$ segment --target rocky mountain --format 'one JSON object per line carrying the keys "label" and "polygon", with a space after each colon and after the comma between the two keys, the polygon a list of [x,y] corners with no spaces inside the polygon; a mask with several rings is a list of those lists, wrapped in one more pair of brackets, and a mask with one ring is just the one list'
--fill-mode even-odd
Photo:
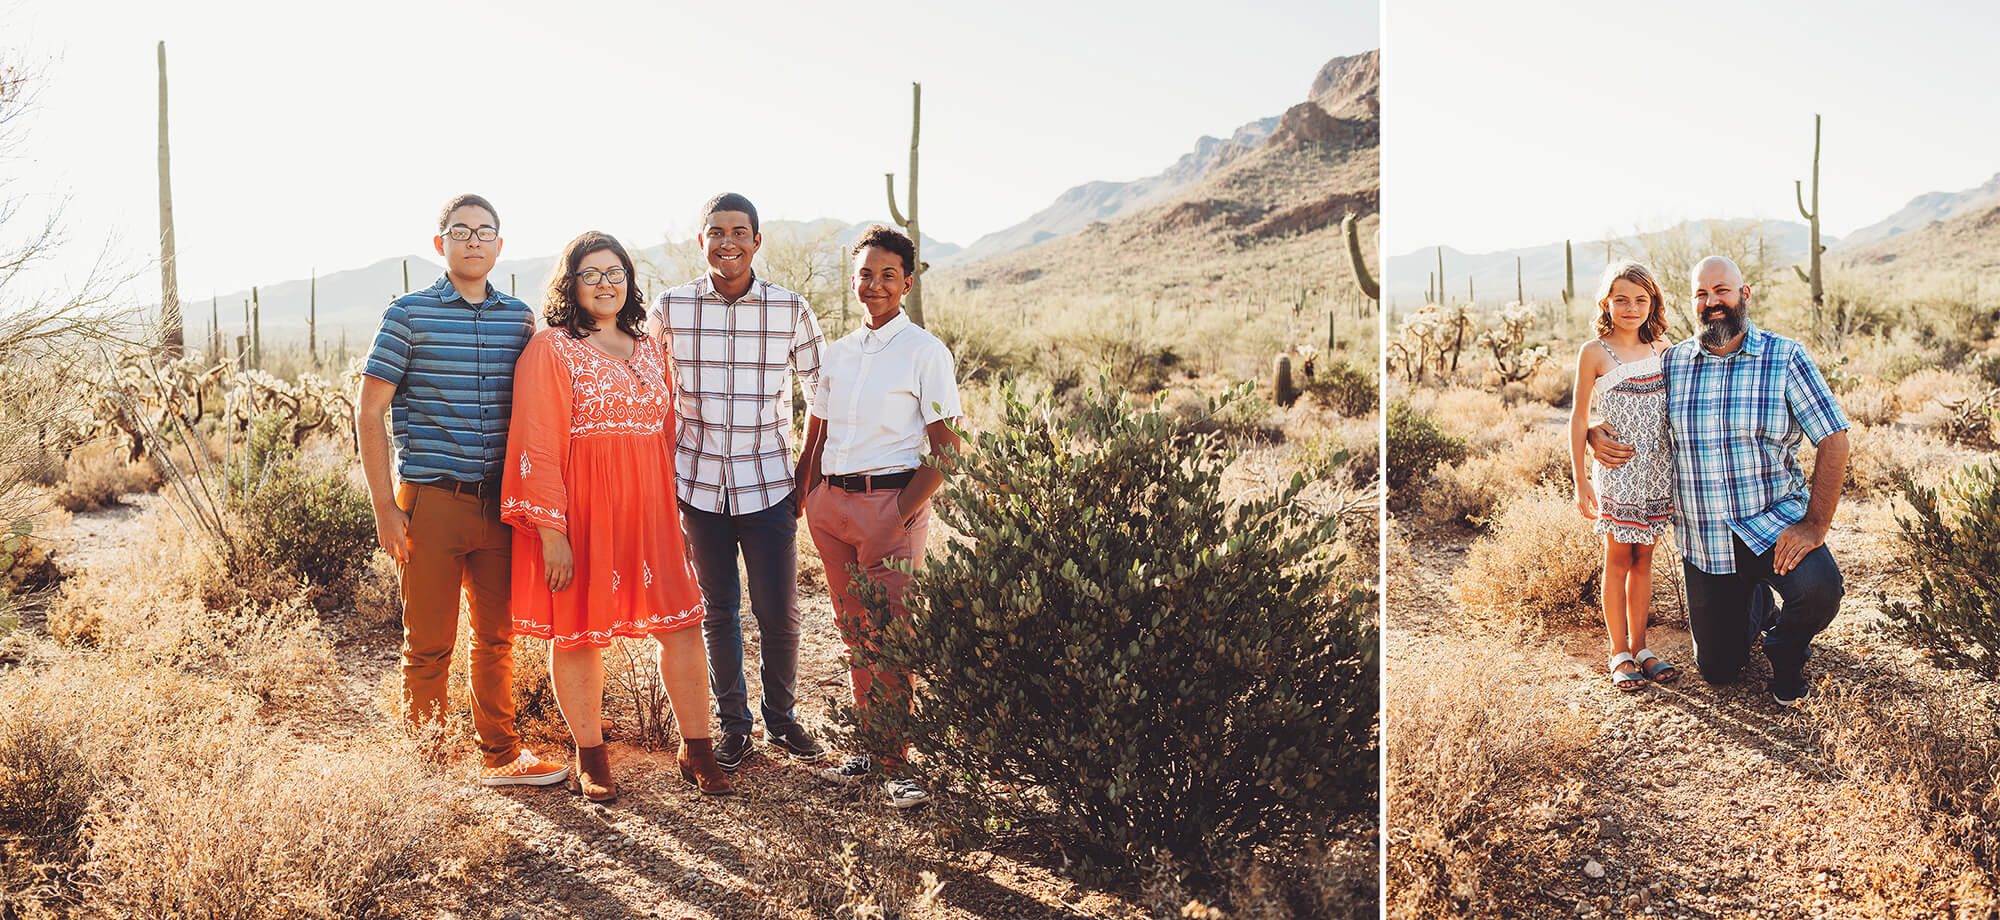
{"label": "rocky mountain", "polygon": [[[1498,304],[1517,298],[1516,262],[1519,258],[1520,289],[1530,300],[1559,301],[1565,282],[1564,242],[1557,242],[1485,253],[1468,253],[1443,246],[1445,293],[1452,302],[1461,302],[1468,296],[1467,281],[1479,303]],[[1704,248],[1712,231],[1761,238],[1768,248],[1768,260],[1778,266],[1802,262],[1808,250],[1809,227],[1796,221],[1757,221],[1741,220],[1687,222],[1649,236],[1676,236],[1697,250]],[[1424,301],[1426,285],[1438,269],[1439,248],[1427,247],[1388,258],[1383,298],[1395,309],[1413,309]],[[1611,258],[1644,258],[1649,243],[1638,233],[1610,240],[1572,240],[1575,281],[1579,296],[1586,297]],[[1831,248],[1836,244],[1830,236],[1823,241]]]}
{"label": "rocky mountain", "polygon": [[1867,273],[1886,280],[1907,278],[1915,281],[1985,275],[2000,270],[2000,196],[1980,206],[1956,209],[1956,214],[1863,246],[1847,246],[1833,254],[1834,269]]}
{"label": "rocky mountain", "polygon": [[1906,233],[1923,229],[1931,224],[2000,205],[2000,172],[1982,185],[1954,193],[1932,192],[1916,197],[1903,207],[1882,220],[1855,231],[1844,238],[1838,248],[1857,249]]}
{"label": "rocky mountain", "polygon": [[1055,296],[1087,289],[1193,302],[1242,295],[1245,278],[1264,277],[1277,284],[1351,293],[1354,287],[1338,224],[1349,211],[1361,217],[1365,250],[1372,250],[1379,196],[1379,51],[1329,61],[1314,78],[1304,100],[1280,115],[1260,143],[1236,153],[1175,193],[1114,218],[1086,223],[1075,234],[1050,238],[1028,248],[951,265],[938,273],[938,284],[968,291],[1018,288],[1022,297]]}
{"label": "rocky mountain", "polygon": [[1072,234],[1095,222],[1102,222],[1167,199],[1215,170],[1260,145],[1278,125],[1279,117],[1272,116],[1240,126],[1227,140],[1204,135],[1191,150],[1160,174],[1128,182],[1093,181],[1067,189],[1052,203],[1021,223],[982,236],[953,257],[926,258],[935,265],[969,262],[1019,250],[1050,239]]}

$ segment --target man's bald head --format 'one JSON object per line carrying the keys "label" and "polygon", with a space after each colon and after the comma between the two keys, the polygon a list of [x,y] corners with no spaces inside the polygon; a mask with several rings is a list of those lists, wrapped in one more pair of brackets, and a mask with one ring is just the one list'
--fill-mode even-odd
{"label": "man's bald head", "polygon": [[1743,284],[1743,274],[1734,261],[1724,255],[1710,255],[1699,261],[1690,273],[1694,289],[1713,288],[1719,285],[1731,288],[1741,288]]}

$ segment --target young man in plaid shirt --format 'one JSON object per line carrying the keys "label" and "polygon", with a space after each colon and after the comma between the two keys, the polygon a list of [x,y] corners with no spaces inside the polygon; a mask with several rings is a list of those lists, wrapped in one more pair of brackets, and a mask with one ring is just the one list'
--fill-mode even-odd
{"label": "young man in plaid shirt", "polygon": [[[1709,256],[1693,269],[1693,299],[1703,326],[1698,336],[1670,347],[1664,355],[1669,421],[1676,447],[1675,532],[1682,554],[1697,667],[1710,683],[1734,680],[1759,636],[1772,668],[1771,692],[1780,705],[1792,706],[1809,694],[1803,671],[1811,639],[1832,622],[1844,593],[1841,573],[1824,542],[1839,500],[1848,453],[1847,420],[1818,369],[1800,343],[1757,328],[1746,316],[1751,293],[1736,264],[1723,256]],[[1615,467],[1630,457],[1632,450],[1594,429],[1589,438],[1602,463]],[[1796,460],[1802,436],[1818,446],[1809,480]]]}
{"label": "young man in plaid shirt", "polygon": [[664,292],[653,315],[672,349],[677,394],[676,484],[681,518],[707,609],[703,629],[722,735],[714,750],[719,765],[732,772],[753,753],[740,612],[743,589],[736,570],[740,551],[761,643],[762,712],[768,744],[809,763],[823,758],[824,748],[798,723],[794,709],[800,630],[797,596],[797,530],[802,472],[790,449],[793,376],[810,396],[817,383],[823,339],[816,317],[800,295],[755,276],[751,263],[762,240],[756,209],[744,196],[728,192],[711,199],[702,209],[701,245],[709,268],[703,277]]}

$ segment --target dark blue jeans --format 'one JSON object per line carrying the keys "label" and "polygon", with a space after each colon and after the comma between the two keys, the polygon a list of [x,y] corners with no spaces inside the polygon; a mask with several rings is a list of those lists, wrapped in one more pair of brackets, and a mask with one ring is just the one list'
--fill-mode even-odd
{"label": "dark blue jeans", "polygon": [[789,733],[797,728],[795,691],[802,619],[797,605],[796,494],[765,509],[747,514],[714,514],[679,503],[681,519],[706,609],[702,626],[713,694],[724,734],[750,734],[753,723],[747,700],[741,608],[743,588],[736,563],[740,551],[761,644],[762,714],[768,733]]}
{"label": "dark blue jeans", "polygon": [[1785,576],[1772,571],[1772,552],[1756,555],[1739,539],[1733,539],[1736,572],[1724,575],[1709,574],[1682,560],[1688,595],[1690,625],[1698,671],[1710,683],[1732,682],[1747,660],[1753,642],[1762,635],[1764,653],[1778,678],[1797,674],[1809,656],[1809,641],[1833,621],[1844,593],[1843,578],[1830,552],[1823,544],[1810,552]]}

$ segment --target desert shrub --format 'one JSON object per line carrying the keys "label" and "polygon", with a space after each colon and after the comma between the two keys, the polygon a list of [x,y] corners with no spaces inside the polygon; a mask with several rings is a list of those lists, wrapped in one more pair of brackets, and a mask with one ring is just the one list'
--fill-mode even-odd
{"label": "desert shrub", "polygon": [[[1285,429],[1272,419],[1277,407],[1261,393],[1240,393],[1222,401],[1190,391],[1182,391],[1172,404],[1171,414],[1192,434],[1218,434],[1228,441],[1236,443],[1283,443],[1286,439]],[[1073,402],[1069,412],[1087,411],[1098,390],[1072,390],[1069,395]]]}
{"label": "desert shrub", "polygon": [[244,466],[231,469],[230,507],[242,525],[234,546],[238,560],[287,569],[344,600],[351,598],[355,580],[377,541],[371,502],[351,481],[344,466],[309,457],[294,446],[283,420],[274,413],[259,419],[246,442]]}
{"label": "desert shrub", "polygon": [[77,449],[65,460],[61,481],[56,484],[53,499],[61,507],[70,512],[93,510],[115,504],[124,494],[153,491],[161,485],[161,479],[149,463],[128,463],[122,447],[106,443]]}
{"label": "desert shrub", "polygon": [[[1398,656],[1389,677],[1385,719],[1391,726],[1385,754],[1387,917],[1494,916],[1493,895],[1510,881],[1530,888],[1541,883],[1527,853],[1509,851],[1510,830],[1582,807],[1564,791],[1593,739],[1595,727],[1574,709],[1560,682],[1532,668],[1466,668],[1456,649]],[[1477,630],[1466,642],[1511,662],[1564,662],[1568,654],[1513,627]],[[1432,679],[1443,672],[1454,675],[1448,682]]]}
{"label": "desert shrub", "polygon": [[1484,528],[1493,512],[1516,493],[1547,483],[1566,489],[1570,481],[1569,443],[1565,430],[1548,428],[1529,431],[1516,446],[1493,453],[1470,457],[1455,466],[1439,466],[1421,490],[1420,503],[1425,515],[1433,520]]}
{"label": "desert shrub", "polygon": [[1464,460],[1469,450],[1464,439],[1444,433],[1431,418],[1415,411],[1407,401],[1399,400],[1391,404],[1386,422],[1385,447],[1387,454],[1388,488],[1393,492],[1401,492],[1409,485],[1423,477],[1439,464],[1454,464]]}
{"label": "desert shrub", "polygon": [[1957,466],[1966,452],[1951,447],[1939,438],[1918,431],[1883,425],[1859,424],[1850,430],[1851,449],[1844,479],[1846,492],[1855,498],[1900,493],[1902,479],[1909,479],[1925,485],[1933,485]]}
{"label": "desert shrub", "polygon": [[1374,374],[1356,367],[1349,361],[1334,362],[1305,384],[1304,392],[1320,404],[1326,406],[1343,415],[1352,416],[1366,415],[1378,410],[1378,389]]}
{"label": "desert shrub", "polygon": [[1474,609],[1495,611],[1506,618],[1547,625],[1594,622],[1603,554],[1602,539],[1592,534],[1590,525],[1579,516],[1568,493],[1546,486],[1519,494],[1492,523],[1489,534],[1473,544],[1465,564],[1455,578],[1454,591],[1459,601]]}
{"label": "desert shrub", "polygon": [[2000,554],[2000,461],[1965,468],[1934,489],[1905,480],[1902,493],[1912,508],[1912,517],[1898,517],[1899,537],[1909,569],[1917,578],[1917,602],[1914,607],[1900,601],[1883,605],[1890,617],[1919,641],[1990,664],[2000,652]]}
{"label": "desert shrub", "polygon": [[1873,380],[1853,384],[1838,397],[1839,403],[1844,412],[1853,423],[1865,425],[1887,425],[1894,421],[1900,411],[1893,389],[1882,383]]}
{"label": "desert shrub", "polygon": [[[1375,798],[1376,653],[1373,594],[1339,582],[1332,543],[1338,521],[1313,515],[1298,506],[1305,479],[1231,509],[1220,496],[1228,453],[1214,436],[1197,434],[1158,405],[1138,412],[1119,395],[1095,390],[1081,412],[1059,419],[1008,394],[1004,424],[981,434],[951,475],[936,514],[966,540],[951,542],[914,577],[905,624],[880,630],[881,652],[861,659],[909,668],[920,682],[911,716],[882,710],[884,725],[850,724],[863,738],[887,726],[900,729],[943,775],[960,779],[982,807],[1017,818],[1051,817],[1083,838],[1087,858],[1169,856],[1201,872],[1256,847],[1289,854],[1342,817],[1367,814]],[[1008,796],[1002,784],[1034,787],[1037,795]],[[870,603],[879,624],[887,615],[878,589]]]}
{"label": "desert shrub", "polygon": [[78,749],[74,739],[12,717],[0,723],[0,892],[9,887],[5,865],[9,848],[42,858],[58,858],[75,851],[96,783],[90,766]]}

